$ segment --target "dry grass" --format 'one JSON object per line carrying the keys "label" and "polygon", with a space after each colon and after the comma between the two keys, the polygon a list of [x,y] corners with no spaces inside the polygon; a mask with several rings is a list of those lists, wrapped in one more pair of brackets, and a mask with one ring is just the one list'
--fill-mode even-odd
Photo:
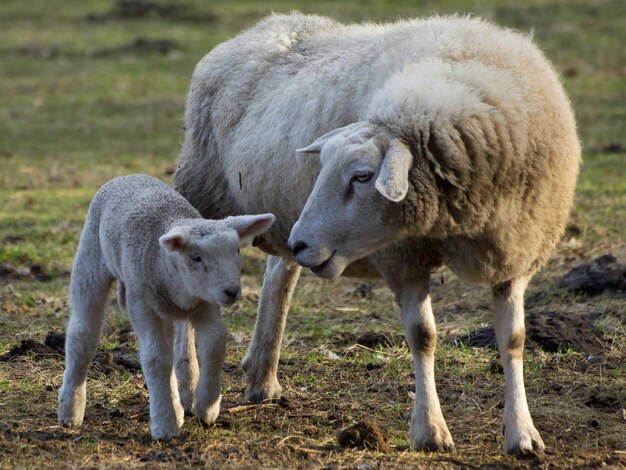
{"label": "dry grass", "polygon": [[[403,342],[397,312],[390,302],[390,294],[379,284],[373,283],[371,293],[365,298],[351,294],[357,283],[348,279],[329,284],[306,274],[301,281],[289,322],[279,376],[285,399],[252,407],[243,396],[244,383],[240,367],[254,319],[262,263],[258,255],[247,251],[244,299],[225,314],[232,332],[225,366],[222,411],[216,426],[208,428],[188,417],[181,436],[168,444],[149,440],[148,397],[141,372],[94,363],[89,372],[87,416],[81,429],[61,429],[56,422],[56,395],[62,379],[63,357],[20,356],[0,366],[0,402],[6,405],[0,431],[0,453],[5,452],[4,466],[186,467],[205,466],[212,468],[282,467],[325,468],[417,468],[501,466],[554,468],[626,464],[623,434],[625,423],[622,409],[626,400],[624,321],[624,298],[606,295],[591,300],[557,292],[548,286],[541,306],[589,315],[600,332],[597,356],[572,351],[547,353],[540,350],[526,354],[526,383],[531,412],[548,448],[546,455],[526,461],[502,455],[501,414],[504,396],[503,376],[494,365],[497,356],[494,350],[466,347],[456,337],[489,320],[489,293],[462,284],[446,271],[443,275],[445,284],[433,283],[435,308],[442,320],[437,358],[437,382],[443,409],[459,452],[452,456],[408,451],[407,431],[414,398],[411,355]],[[337,438],[339,430],[365,419],[379,424],[387,433],[393,450],[386,454],[370,450],[340,448]],[[132,334],[127,345],[118,333],[129,324],[113,303],[101,350],[136,349]],[[382,331],[391,341],[365,346],[356,343],[357,336],[370,331]],[[65,307],[53,300],[48,305],[51,310]],[[44,324],[62,326],[64,318]],[[472,314],[459,313],[469,307]]]}
{"label": "dry grass", "polygon": [[[333,16],[341,20],[385,20],[436,13],[470,12],[525,31],[534,30],[536,40],[563,75],[565,87],[574,102],[585,151],[570,234],[530,285],[526,302],[529,312],[556,312],[581,319],[585,335],[598,343],[592,353],[574,349],[554,353],[527,351],[525,374],[531,412],[549,450],[540,459],[520,460],[501,454],[501,417],[505,389],[494,350],[468,347],[461,337],[492,322],[490,290],[466,285],[446,270],[433,278],[433,301],[440,341],[437,357],[437,383],[442,406],[458,450],[457,455],[415,453],[407,449],[413,385],[411,357],[402,340],[401,324],[390,294],[380,282],[370,284],[371,292],[363,297],[353,294],[360,281],[323,282],[305,273],[298,286],[288,321],[279,376],[286,400],[250,407],[243,397],[244,383],[239,365],[252,331],[265,258],[253,250],[245,250],[244,299],[225,312],[232,337],[224,370],[223,411],[215,427],[207,428],[188,418],[181,437],[168,444],[149,440],[147,393],[141,372],[95,362],[89,372],[87,418],[80,430],[61,429],[56,423],[56,399],[63,369],[62,356],[21,356],[0,364],[0,467],[211,468],[395,468],[626,467],[626,395],[626,297],[609,293],[591,299],[556,288],[556,280],[579,262],[610,252],[626,264],[626,91],[626,5],[622,0],[572,1],[535,0],[524,2],[457,0],[445,2],[384,1],[306,2],[298,0],[218,1],[187,0],[198,13],[196,20],[155,15],[140,19],[85,20],[85,15],[112,12],[114,0],[73,1],[7,0],[0,2],[0,166],[0,263],[12,263],[22,270],[39,264],[50,280],[0,279],[0,355],[24,338],[43,340],[50,330],[64,330],[69,312],[67,297],[68,273],[89,201],[99,185],[115,175],[143,172],[167,179],[180,145],[184,98],[195,63],[209,49],[271,11],[297,10]],[[365,418],[385,428],[392,448],[391,453],[339,448],[337,432]],[[111,303],[100,355],[136,352],[136,345],[119,336],[129,320]],[[165,54],[127,49],[139,38],[172,40],[173,50]],[[393,342],[365,347],[354,343],[365,332],[381,332]],[[546,332],[558,339],[557,328]]]}

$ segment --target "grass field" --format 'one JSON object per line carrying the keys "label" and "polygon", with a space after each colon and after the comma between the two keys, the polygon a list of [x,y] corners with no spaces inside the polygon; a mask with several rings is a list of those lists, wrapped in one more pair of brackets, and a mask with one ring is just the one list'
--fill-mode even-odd
{"label": "grass field", "polygon": [[[575,265],[610,252],[626,264],[626,3],[620,0],[572,1],[531,0],[522,2],[455,0],[440,1],[182,1],[157,3],[165,8],[136,13],[111,0],[2,0],[0,8],[0,264],[10,267],[0,272],[0,355],[29,337],[40,343],[0,366],[0,466],[5,467],[269,467],[382,468],[479,466],[565,467],[626,466],[626,298],[623,293],[587,297],[557,288],[557,280]],[[251,334],[265,260],[262,254],[247,248],[244,269],[244,299],[225,312],[231,335],[224,372],[223,411],[215,427],[205,428],[188,417],[181,437],[168,444],[149,441],[147,391],[140,371],[117,364],[119,355],[134,356],[137,348],[126,317],[112,301],[100,353],[89,372],[86,418],[82,429],[66,430],[56,424],[56,399],[65,360],[53,349],[36,349],[50,331],[63,331],[67,320],[69,271],[88,204],[98,187],[113,176],[137,172],[148,173],[168,181],[181,143],[185,95],[196,62],[213,47],[272,11],[285,12],[295,9],[348,21],[390,21],[401,17],[468,12],[532,34],[559,71],[576,110],[584,153],[571,228],[543,271],[532,282],[527,295],[529,318],[555,318],[544,330],[557,340],[574,331],[566,349],[556,352],[537,349],[526,353],[526,382],[531,412],[549,450],[541,457],[522,461],[502,454],[500,423],[505,388],[493,349],[471,346],[475,331],[491,323],[490,291],[463,284],[446,270],[432,287],[440,340],[437,356],[437,381],[442,407],[458,450],[455,455],[409,452],[407,435],[413,385],[411,356],[400,337],[402,330],[390,293],[376,281],[355,295],[359,280],[321,281],[307,274],[301,278],[289,317],[279,375],[286,400],[245,408],[240,363]],[[392,452],[339,448],[337,431],[366,418],[387,430]],[[377,332],[370,343],[358,344],[359,335]]]}

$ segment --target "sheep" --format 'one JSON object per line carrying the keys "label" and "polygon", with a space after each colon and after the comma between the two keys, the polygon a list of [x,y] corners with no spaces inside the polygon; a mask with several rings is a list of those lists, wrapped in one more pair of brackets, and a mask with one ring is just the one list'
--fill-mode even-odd
{"label": "sheep", "polygon": [[253,402],[279,397],[282,391],[277,379],[277,363],[288,308],[302,265],[321,277],[352,276],[381,277],[395,294],[400,306],[406,338],[415,362],[415,405],[411,421],[411,448],[452,452],[454,444],[441,410],[434,379],[435,326],[429,291],[429,274],[445,264],[463,280],[490,285],[494,294],[496,334],[505,374],[504,451],[514,454],[541,452],[545,447],[530,415],[523,385],[524,312],[523,295],[531,276],[543,265],[564,229],[571,205],[580,162],[580,149],[573,112],[555,71],[529,37],[473,17],[436,17],[379,25],[345,25],[323,17],[295,14],[271,16],[210,52],[196,65],[187,102],[185,139],[172,185],[207,218],[268,210],[278,217],[273,227],[253,243],[270,254],[252,340],[242,364],[247,378],[246,397]]}
{"label": "sheep", "polygon": [[[118,279],[118,300],[121,307],[127,309],[139,342],[141,363],[149,393],[151,435],[153,439],[169,440],[180,433],[185,411],[195,413],[204,423],[213,424],[218,416],[221,398],[221,368],[224,360],[227,331],[218,306],[232,304],[241,296],[239,244],[267,230],[274,220],[273,214],[231,217],[222,221],[206,220],[180,195],[160,180],[146,175],[132,175],[112,179],[97,192],[90,206],[71,273],[70,290],[71,313],[66,336],[66,367],[59,395],[58,421],[65,426],[77,426],[82,423],[85,411],[87,370],[100,339],[107,294],[114,279]],[[174,321],[176,324],[178,356],[176,370],[187,373],[181,383],[187,388],[180,390],[188,397],[183,410],[173,367]],[[198,365],[194,347],[183,319],[188,319],[196,330],[201,369],[199,381],[196,386]]]}

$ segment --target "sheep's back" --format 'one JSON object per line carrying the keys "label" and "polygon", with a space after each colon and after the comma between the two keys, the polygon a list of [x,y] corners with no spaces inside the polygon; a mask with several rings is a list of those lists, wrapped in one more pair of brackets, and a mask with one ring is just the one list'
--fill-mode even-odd
{"label": "sheep's back", "polygon": [[[474,252],[487,249],[494,262],[473,262],[480,268],[465,277],[482,280],[538,268],[561,235],[571,203],[580,152],[571,108],[553,69],[529,38],[473,18],[441,17],[382,25],[344,25],[321,18],[296,14],[273,16],[210,52],[196,68],[187,106],[187,135],[173,184],[206,216],[271,212],[279,218],[266,236],[273,246],[287,253],[286,240],[320,172],[317,158],[297,155],[293,152],[327,131],[364,119],[384,122],[415,143],[414,156],[427,159],[441,198],[431,209],[432,236],[443,243],[450,264],[467,265],[468,245],[477,239]],[[425,224],[415,218],[419,185],[414,185],[403,207],[408,223]],[[432,137],[431,155],[420,151],[420,142],[428,132]],[[474,99],[456,101],[455,89]],[[406,89],[399,94],[398,82]]]}

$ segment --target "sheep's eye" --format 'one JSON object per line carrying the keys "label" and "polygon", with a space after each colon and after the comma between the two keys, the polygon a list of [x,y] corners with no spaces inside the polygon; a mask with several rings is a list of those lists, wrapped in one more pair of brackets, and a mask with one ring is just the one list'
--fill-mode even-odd
{"label": "sheep's eye", "polygon": [[240,248],[238,248],[237,253],[240,254]]}
{"label": "sheep's eye", "polygon": [[192,262],[198,263],[202,262],[202,258],[200,256],[194,255],[190,255],[189,257]]}
{"label": "sheep's eye", "polygon": [[365,183],[371,180],[373,176],[373,172],[365,171],[359,171],[353,174],[352,180],[361,183]]}

